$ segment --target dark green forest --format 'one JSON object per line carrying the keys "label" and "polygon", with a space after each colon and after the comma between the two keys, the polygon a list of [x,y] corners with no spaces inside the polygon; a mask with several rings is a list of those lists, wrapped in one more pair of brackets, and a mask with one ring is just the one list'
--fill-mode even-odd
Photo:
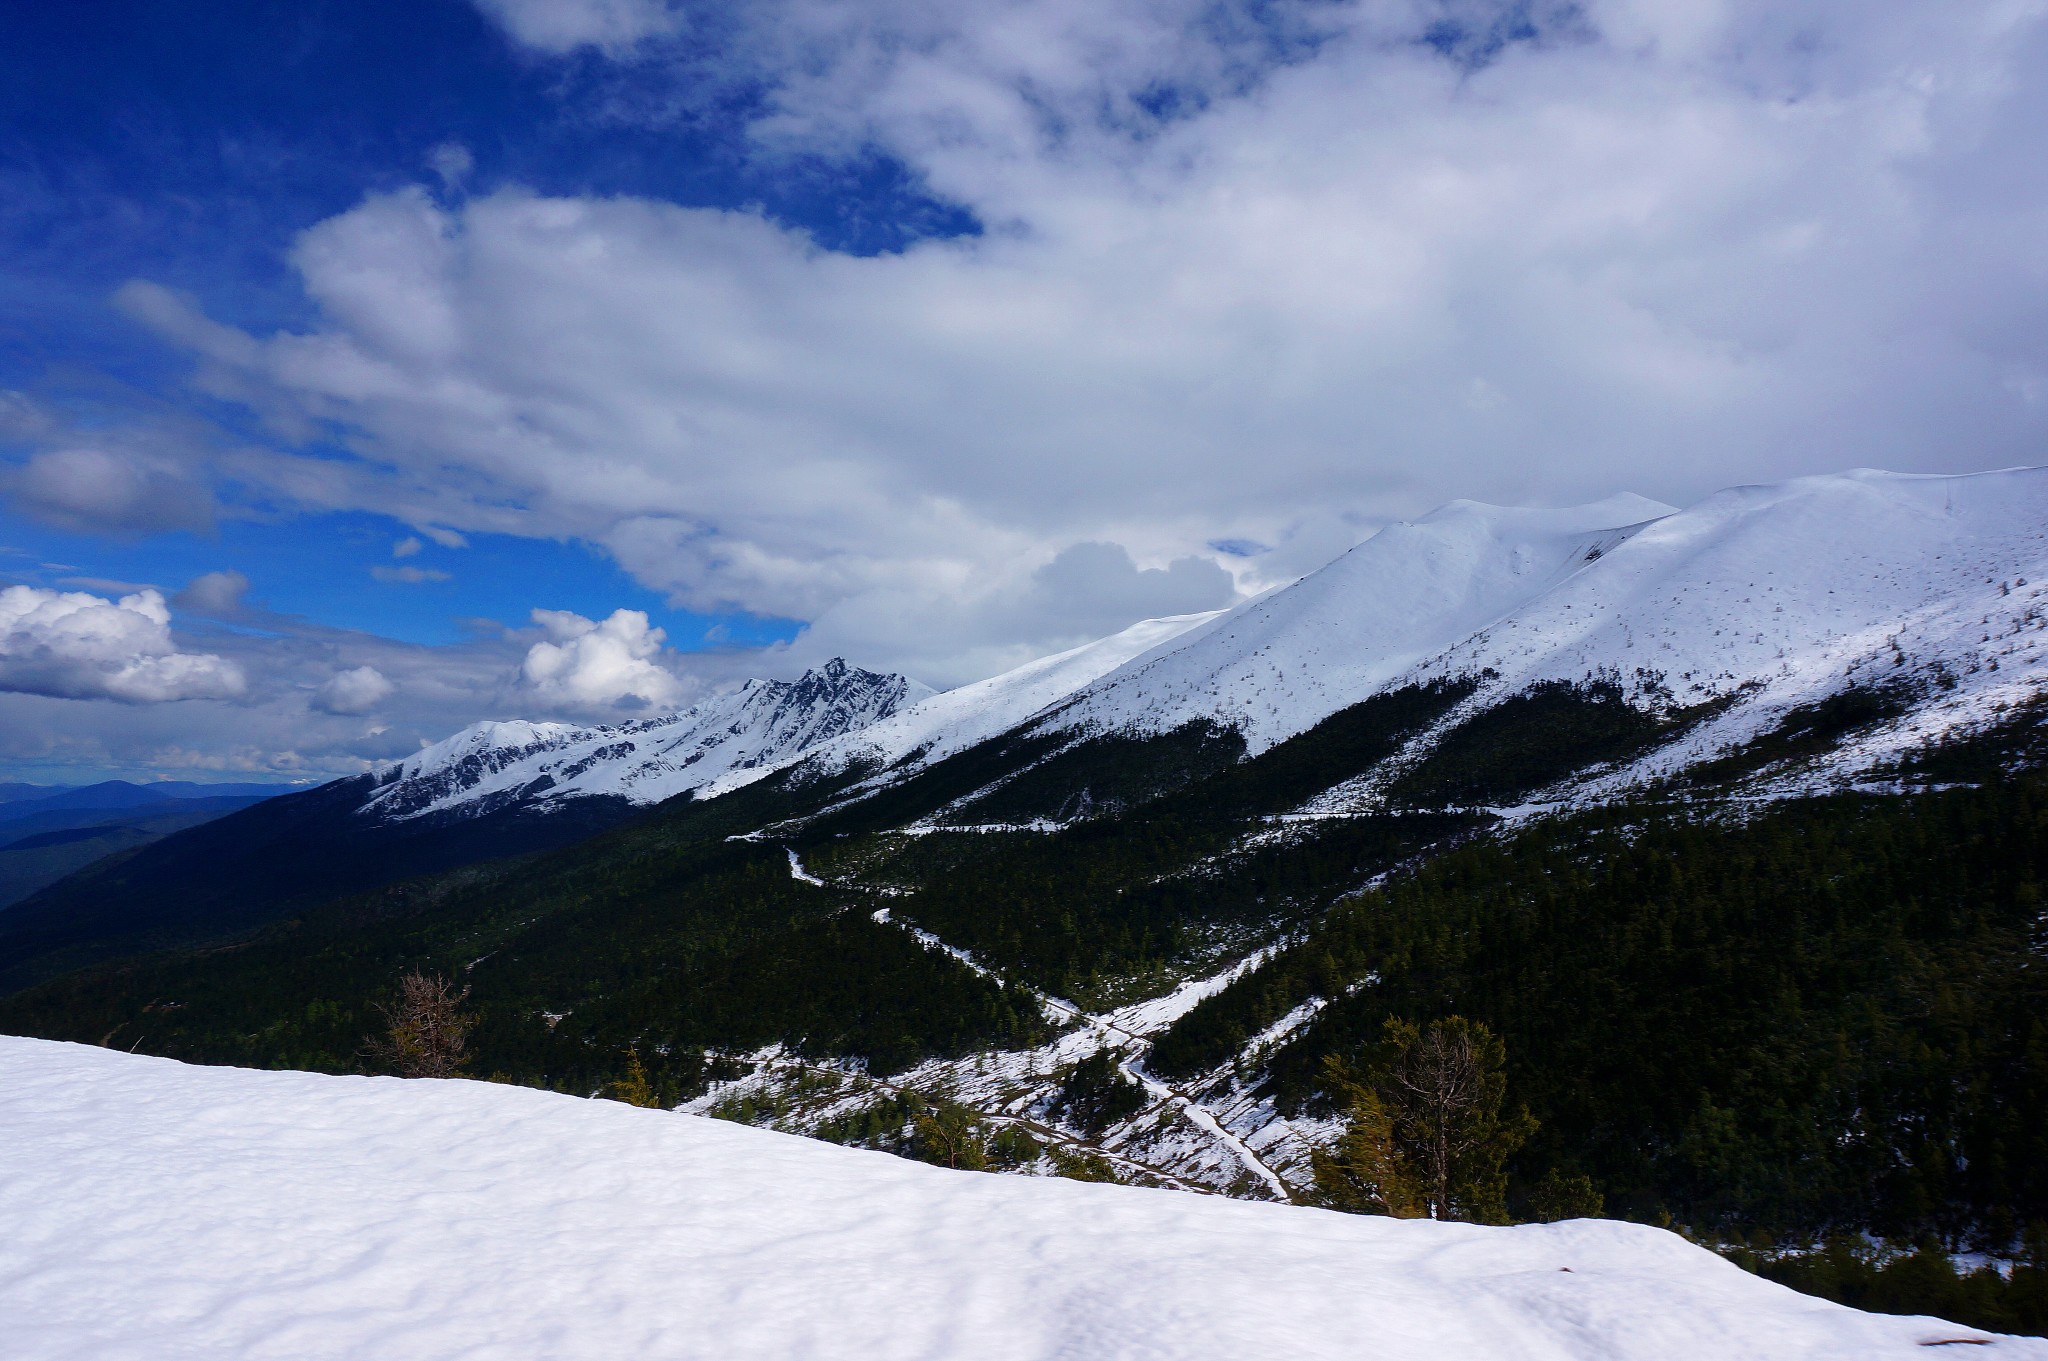
{"label": "dark green forest", "polygon": [[1367,1046],[1387,1017],[1473,1016],[1507,1041],[1514,1094],[1542,1123],[1516,1166],[1524,1184],[1552,1168],[1590,1175],[1616,1212],[1707,1229],[1804,1235],[1848,1227],[2004,1248],[2030,1220],[2048,1218],[2048,935],[2041,895],[2048,864],[2048,785],[2029,779],[1906,797],[1816,799],[1757,810],[1621,809],[1534,824],[1511,836],[1471,841],[1342,905],[1290,950],[1195,1009],[1156,1044],[1153,1070],[1183,1080],[1231,1061],[1247,1038],[1311,996],[1333,999],[1301,1038],[1272,1057],[1269,1082],[1286,1110],[1315,1106],[1322,1056]]}

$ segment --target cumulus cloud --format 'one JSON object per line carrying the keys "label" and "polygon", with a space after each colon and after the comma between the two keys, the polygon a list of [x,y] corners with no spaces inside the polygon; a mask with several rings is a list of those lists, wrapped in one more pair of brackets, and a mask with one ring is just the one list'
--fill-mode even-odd
{"label": "cumulus cloud", "polygon": [[534,609],[531,617],[550,637],[531,646],[520,671],[532,694],[544,703],[583,708],[622,707],[667,707],[679,704],[687,688],[658,662],[666,635],[643,611],[618,609],[601,623],[568,611]]}
{"label": "cumulus cloud", "polygon": [[241,667],[214,654],[179,653],[171,637],[169,610],[161,593],[148,589],[113,601],[97,596],[18,585],[0,589],[0,689],[68,699],[106,698],[136,704],[186,699],[226,699],[242,695],[246,684]]}
{"label": "cumulus cloud", "polygon": [[391,681],[373,666],[363,665],[338,672],[319,687],[314,696],[314,706],[326,713],[341,715],[357,715],[366,713],[378,707],[394,693],[395,688]]}
{"label": "cumulus cloud", "polygon": [[[158,288],[131,287],[125,305],[200,356],[212,391],[347,427],[367,469],[285,456],[240,470],[313,503],[390,509],[413,523],[589,539],[681,605],[798,617],[847,655],[954,681],[1064,640],[1039,569],[1076,542],[1118,545],[1165,580],[1071,600],[1099,625],[1216,578],[1180,561],[1214,551],[1246,590],[1312,567],[1376,524],[1456,497],[1571,502],[1628,488],[1681,503],[1722,484],[1865,464],[1935,472],[2027,461],[2048,441],[2048,281],[2037,249],[2048,208],[2048,17],[2039,3],[1584,4],[1217,5],[1206,0],[1017,0],[980,6],[812,1],[737,9],[725,65],[766,93],[754,145],[794,156],[881,147],[987,230],[861,259],[756,214],[507,191],[445,207],[421,188],[377,195],[306,232],[293,258],[321,320],[303,334],[245,336]],[[654,63],[675,14],[657,5],[488,2],[506,32],[541,53],[594,46]],[[1271,545],[1247,558],[1208,543]]]}

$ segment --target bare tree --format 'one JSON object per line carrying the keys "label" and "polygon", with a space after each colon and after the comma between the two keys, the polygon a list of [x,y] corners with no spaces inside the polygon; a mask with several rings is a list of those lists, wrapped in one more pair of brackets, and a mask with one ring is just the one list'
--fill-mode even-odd
{"label": "bare tree", "polygon": [[414,970],[401,977],[396,1001],[377,1006],[387,1023],[386,1036],[369,1040],[369,1053],[402,1077],[447,1078],[457,1076],[468,1060],[467,1038],[475,1019],[459,1009],[470,993],[467,987],[458,991],[444,978]]}

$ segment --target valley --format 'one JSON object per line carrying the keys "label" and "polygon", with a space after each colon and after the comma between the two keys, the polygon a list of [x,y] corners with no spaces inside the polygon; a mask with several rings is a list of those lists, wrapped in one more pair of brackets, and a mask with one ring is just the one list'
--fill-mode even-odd
{"label": "valley", "polygon": [[1727,493],[1684,513],[1611,502],[1564,513],[1461,506],[1386,532],[1301,582],[1220,615],[1168,619],[943,696],[836,662],[796,683],[752,685],[691,713],[602,730],[486,723],[377,775],[259,806],[65,882],[0,915],[0,1029],[212,1064],[355,1072],[397,976],[426,968],[466,988],[473,1075],[590,1097],[639,1072],[657,1104],[953,1165],[1308,1204],[1322,1197],[1313,1158],[1345,1129],[1323,1063],[1367,1051],[1387,1019],[1476,1018],[1505,1043],[1507,1094],[1533,1131],[1507,1171],[1508,1213],[1540,1218],[1539,1187],[1582,1177],[1608,1213],[1730,1244],[1818,1242],[1846,1231],[2011,1259],[2048,1207],[2048,997],[2040,989],[2048,798],[2048,472],[1943,480],[1860,474]]}

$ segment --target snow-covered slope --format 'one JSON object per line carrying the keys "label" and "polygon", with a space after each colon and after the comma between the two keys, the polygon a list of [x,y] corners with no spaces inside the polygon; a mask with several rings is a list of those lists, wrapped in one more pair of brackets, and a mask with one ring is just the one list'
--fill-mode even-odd
{"label": "snow-covered slope", "polygon": [[1777,1288],[1659,1229],[1596,1220],[1509,1229],[1368,1218],[1186,1194],[946,1171],[728,1123],[480,1082],[356,1078],[196,1067],[76,1045],[0,1037],[0,1303],[8,1357],[28,1361],[519,1358],[927,1358],[931,1361],[1312,1358],[1492,1359],[1911,1358],[1947,1342],[1993,1357],[2048,1358],[2048,1341],[1998,1337],[1934,1320],[1866,1315]]}
{"label": "snow-covered slope", "polygon": [[1088,731],[1160,732],[1201,716],[1237,726],[1256,752],[1375,692],[1434,676],[1494,675],[1464,713],[1543,680],[1614,679],[1639,701],[1670,708],[1739,694],[1742,701],[1648,764],[1666,771],[1753,735],[1792,708],[1846,687],[1910,679],[1919,697],[1907,717],[1859,741],[1858,760],[1982,720],[2048,688],[2048,468],[1945,478],[1863,471],[1725,491],[1679,513],[1630,497],[1567,511],[1529,511],[1456,503],[1415,524],[1393,525],[1301,582],[1232,610],[1182,646],[1137,659],[1080,691],[1041,724]]}
{"label": "snow-covered slope", "polygon": [[1791,709],[1847,687],[1905,683],[1917,698],[1909,713],[1834,758],[1836,769],[1981,721],[2048,688],[2048,467],[1954,477],[1912,476],[1866,470],[1726,491],[1646,528],[1587,569],[1436,659],[1423,672],[1497,671],[1499,693],[1541,680],[1613,675],[1645,699],[1659,686],[1680,706],[1743,691],[1743,702],[1648,762],[1653,769],[1673,769],[1756,733]]}
{"label": "snow-covered slope", "polygon": [[1621,778],[1629,781],[1707,756],[1762,729],[1790,708],[1846,686],[1914,676],[1925,700],[1895,724],[1859,738],[1861,760],[1982,719],[2040,691],[2048,673],[2048,469],[2020,469],[1956,478],[1863,471],[1725,491],[1683,511],[1629,494],[1566,510],[1510,509],[1458,501],[1417,522],[1391,525],[1303,580],[1224,612],[1145,621],[1111,637],[942,694],[835,663],[793,685],[760,681],[680,715],[607,729],[524,723],[480,724],[413,757],[390,775],[369,806],[388,817],[594,792],[647,803],[691,789],[718,795],[804,757],[819,771],[932,762],[1024,725],[1076,733],[1160,733],[1201,718],[1237,729],[1255,754],[1380,691],[1435,676],[1492,674],[1465,714],[1542,680],[1616,679],[1638,700],[1669,708],[1740,694],[1743,701]]}
{"label": "snow-covered slope", "polygon": [[722,793],[795,761],[816,746],[867,727],[932,694],[931,689],[904,677],[863,671],[836,659],[792,682],[753,680],[680,713],[612,727],[521,721],[479,723],[417,753],[385,773],[362,809],[368,815],[397,819],[444,811],[487,812],[515,803],[537,803],[583,795],[612,795],[636,804],[649,804],[717,782]]}
{"label": "snow-covered slope", "polygon": [[[810,758],[820,770],[837,770],[856,762],[887,766],[916,752],[921,762],[935,761],[1017,727],[1102,676],[1128,664],[1175,649],[1224,615],[1221,611],[1143,620],[1107,638],[1024,664],[1008,672],[935,695],[819,749]],[[731,785],[723,784],[712,787],[716,793]]]}
{"label": "snow-covered slope", "polygon": [[1237,607],[1182,647],[1134,660],[1077,694],[1055,720],[1061,727],[1160,732],[1203,717],[1237,728],[1255,752],[1294,735],[1472,635],[1584,568],[1672,507],[1625,494],[1591,505],[1565,510],[1505,509],[1461,500],[1417,522],[1391,525],[1303,580]]}

